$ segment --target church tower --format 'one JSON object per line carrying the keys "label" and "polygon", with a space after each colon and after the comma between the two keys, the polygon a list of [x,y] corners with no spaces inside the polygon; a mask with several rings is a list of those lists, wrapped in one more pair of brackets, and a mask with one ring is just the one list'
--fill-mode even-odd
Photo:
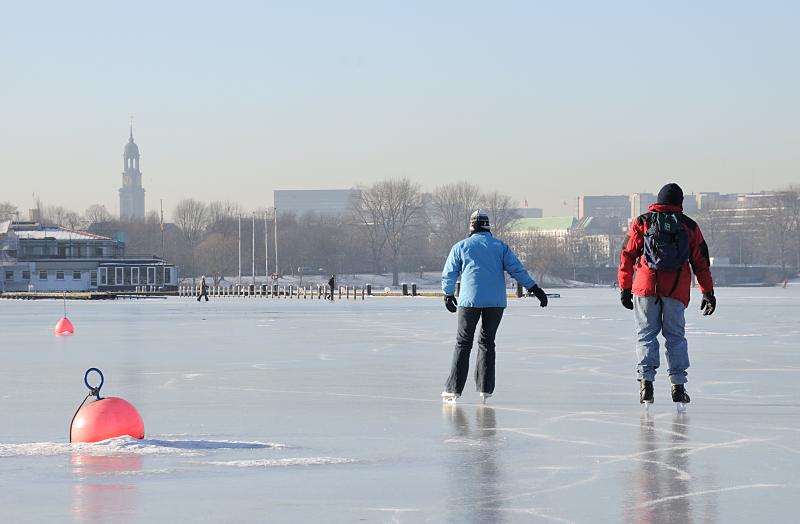
{"label": "church tower", "polygon": [[119,190],[120,206],[120,220],[144,220],[145,214],[144,195],[145,191],[142,186],[139,162],[140,156],[138,147],[134,141],[133,135],[132,122],[131,123],[129,140],[124,149],[124,170],[122,174],[122,186]]}

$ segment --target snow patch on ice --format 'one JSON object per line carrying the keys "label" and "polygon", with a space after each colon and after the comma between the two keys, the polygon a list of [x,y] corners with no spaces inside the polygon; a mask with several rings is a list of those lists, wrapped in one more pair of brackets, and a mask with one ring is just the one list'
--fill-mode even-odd
{"label": "snow patch on ice", "polygon": [[359,462],[358,460],[349,458],[333,457],[299,457],[295,458],[269,459],[234,460],[230,461],[209,461],[202,463],[208,465],[243,468],[260,467],[279,467],[302,466],[350,464]]}
{"label": "snow patch on ice", "polygon": [[444,441],[447,444],[457,444],[472,447],[484,447],[491,443],[484,440],[473,439],[464,437],[455,437],[453,438],[449,438]]}
{"label": "snow patch on ice", "polygon": [[203,456],[207,450],[234,449],[276,449],[289,447],[282,444],[261,442],[257,441],[249,442],[222,440],[170,440],[148,439],[139,440],[128,437],[119,437],[95,443],[68,443],[40,442],[9,444],[0,443],[0,457],[13,457],[54,456],[78,452],[89,455],[102,456],[122,454],[152,455],[163,454],[172,454],[184,456]]}

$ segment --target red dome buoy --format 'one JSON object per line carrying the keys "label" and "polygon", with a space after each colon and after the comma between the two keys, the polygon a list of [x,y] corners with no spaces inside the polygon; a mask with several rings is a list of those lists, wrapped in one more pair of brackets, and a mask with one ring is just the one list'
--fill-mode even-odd
{"label": "red dome buoy", "polygon": [[55,327],[55,335],[59,336],[74,335],[74,327],[70,320],[66,316],[58,321]]}
{"label": "red dome buoy", "polygon": [[[143,421],[136,408],[124,399],[114,397],[100,398],[100,390],[104,383],[104,376],[98,368],[91,368],[86,371],[84,378],[84,383],[89,389],[89,393],[79,407],[72,420],[69,432],[70,442],[96,442],[122,436],[128,436],[138,439],[144,439],[144,426]],[[89,384],[88,375],[94,371],[99,375],[100,383],[95,387]],[[84,404],[90,396],[94,396],[97,400],[89,404]]]}
{"label": "red dome buoy", "polygon": [[142,418],[134,406],[125,400],[117,397],[107,397],[83,406],[76,415],[71,428],[71,442],[96,442],[116,437],[127,436],[138,439],[144,439],[144,426]]}

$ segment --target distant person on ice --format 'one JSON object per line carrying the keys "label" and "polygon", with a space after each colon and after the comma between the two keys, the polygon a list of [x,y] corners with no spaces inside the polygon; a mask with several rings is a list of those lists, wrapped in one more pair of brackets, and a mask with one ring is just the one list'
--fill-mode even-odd
{"label": "distant person on ice", "polygon": [[633,311],[637,333],[638,379],[640,383],[640,403],[653,403],[653,382],[660,363],[658,335],[660,331],[665,339],[666,355],[673,402],[683,404],[690,403],[690,398],[685,389],[689,364],[688,345],[685,335],[685,310],[690,301],[691,271],[695,274],[703,297],[700,306],[704,316],[713,314],[716,304],[710,267],[709,250],[698,224],[682,213],[683,191],[676,183],[669,183],[660,190],[656,204],[651,205],[648,212],[637,217],[631,225],[626,246],[622,250],[618,274],[622,306]]}
{"label": "distant person on ice", "polygon": [[[546,307],[548,302],[547,295],[533,280],[508,245],[491,235],[488,215],[481,210],[477,210],[470,216],[470,236],[452,246],[442,272],[442,286],[446,308],[451,312],[458,312],[457,338],[450,375],[446,383],[442,397],[444,402],[454,402],[461,394],[466,383],[469,367],[469,359],[477,323],[481,319],[481,327],[475,377],[477,390],[483,402],[492,395],[495,387],[495,338],[507,301],[504,271],[508,273],[540,301],[541,307]],[[460,275],[461,285],[458,305],[455,295],[456,281]]]}
{"label": "distant person on ice", "polygon": [[330,276],[330,280],[329,278],[328,285],[330,290],[330,294],[329,298],[332,302],[334,300],[334,296],[335,278],[335,274]]}
{"label": "distant person on ice", "polygon": [[200,281],[199,285],[199,289],[197,299],[198,303],[200,301],[202,297],[205,297],[206,302],[208,301],[207,286],[204,275],[202,275]]}

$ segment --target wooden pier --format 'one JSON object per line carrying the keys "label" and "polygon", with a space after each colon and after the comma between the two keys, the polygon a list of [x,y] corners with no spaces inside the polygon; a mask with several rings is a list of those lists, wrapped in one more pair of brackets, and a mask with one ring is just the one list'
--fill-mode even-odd
{"label": "wooden pier", "polygon": [[[258,298],[281,299],[315,299],[322,300],[330,297],[330,287],[321,284],[311,286],[281,285],[251,285],[207,286],[207,294],[209,298]],[[334,293],[337,300],[364,300],[369,297],[443,297],[443,293],[439,291],[423,291],[418,289],[416,284],[409,285],[402,283],[399,290],[374,290],[370,284],[358,286],[338,286]],[[199,293],[199,285],[181,285],[175,293],[180,297],[196,298]],[[521,298],[525,295],[521,286],[514,291],[508,292],[507,297],[512,298]],[[548,293],[549,298],[561,298],[559,293]],[[460,286],[456,286],[456,296],[458,296]]]}
{"label": "wooden pier", "polygon": [[42,300],[46,299],[69,300],[112,300],[124,298],[138,299],[151,298],[163,298],[167,296],[176,296],[178,291],[149,291],[145,292],[141,291],[108,292],[104,291],[68,292],[34,292],[6,292],[0,293],[0,299],[23,300]]}

